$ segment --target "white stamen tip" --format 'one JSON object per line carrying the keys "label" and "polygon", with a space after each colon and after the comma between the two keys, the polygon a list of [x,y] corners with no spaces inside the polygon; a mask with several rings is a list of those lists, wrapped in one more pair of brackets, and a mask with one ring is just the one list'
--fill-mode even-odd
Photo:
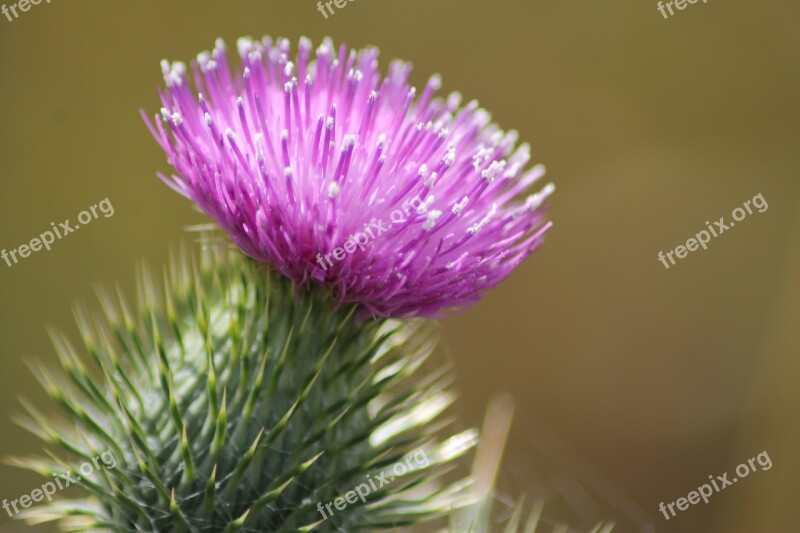
{"label": "white stamen tip", "polygon": [[492,153],[492,149],[488,148],[482,143],[478,146],[478,150],[473,156],[473,166],[476,172],[480,170],[484,162],[488,160]]}
{"label": "white stamen tip", "polygon": [[234,140],[236,139],[236,134],[229,128],[228,127],[225,131],[225,134],[229,139]]}
{"label": "white stamen tip", "polygon": [[461,102],[462,98],[461,93],[457,92],[452,92],[447,98],[447,108],[452,111],[458,108]]}
{"label": "white stamen tip", "polygon": [[198,63],[201,67],[201,71],[206,72],[216,69],[217,64],[215,60],[211,59],[209,52],[203,52],[198,55]]}
{"label": "white stamen tip", "polygon": [[452,211],[454,215],[459,216],[460,216],[466,206],[468,202],[468,196],[464,196],[461,201],[460,201],[453,206]]}
{"label": "white stamen tip", "polygon": [[502,178],[510,179],[516,176],[522,166],[520,162],[514,162],[504,173]]}
{"label": "white stamen tip", "polygon": [[171,63],[166,60],[161,60],[161,66],[165,82],[168,87],[181,86],[186,72],[186,65],[181,62],[177,62]]}
{"label": "white stamen tip", "polygon": [[329,198],[335,198],[339,195],[340,191],[340,189],[339,185],[335,182],[331,182],[328,187],[328,194]]}
{"label": "white stamen tip", "polygon": [[553,183],[549,183],[539,192],[535,194],[528,196],[526,200],[525,205],[526,209],[533,211],[537,210],[548,197],[553,194],[555,190],[555,186]]}
{"label": "white stamen tip", "polygon": [[427,217],[426,221],[422,225],[423,230],[428,231],[434,227],[437,219],[441,216],[442,212],[438,210],[432,210],[427,213]]}
{"label": "white stamen tip", "polygon": [[435,183],[438,176],[437,172],[434,172],[429,175],[431,176],[424,177],[423,182],[424,185],[429,188],[432,188]]}
{"label": "white stamen tip", "polygon": [[264,157],[264,152],[262,143],[264,138],[263,134],[261,132],[257,132],[254,136],[254,143],[256,151],[257,160],[263,161]]}
{"label": "white stamen tip", "polygon": [[237,40],[237,49],[240,57],[245,58],[252,50],[254,45],[253,40],[249,37],[242,37]]}
{"label": "white stamen tip", "polygon": [[491,119],[491,114],[483,108],[479,108],[481,109],[476,110],[474,114],[474,120],[479,126],[483,126],[487,124]]}
{"label": "white stamen tip", "polygon": [[419,168],[418,173],[419,176],[423,178],[427,176],[428,172],[428,168],[426,164],[422,164]]}
{"label": "white stamen tip", "polygon": [[443,159],[444,164],[449,167],[453,165],[455,161],[456,155],[456,153],[455,148],[451,147],[445,155]]}
{"label": "white stamen tip", "polygon": [[470,234],[475,235],[480,232],[482,228],[486,226],[489,223],[496,213],[498,204],[494,203],[489,213],[481,220],[472,226],[467,230]]}
{"label": "white stamen tip", "polygon": [[498,161],[494,160],[488,168],[482,171],[482,177],[489,183],[493,182],[498,173],[499,173],[505,168],[506,164],[505,160]]}

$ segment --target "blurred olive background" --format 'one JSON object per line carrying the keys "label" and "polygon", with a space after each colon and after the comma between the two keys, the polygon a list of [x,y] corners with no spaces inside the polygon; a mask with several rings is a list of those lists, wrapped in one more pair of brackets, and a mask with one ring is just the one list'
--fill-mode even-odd
{"label": "blurred olive background", "polygon": [[[700,1],[664,21],[654,1],[355,0],[325,21],[312,0],[206,2],[57,0],[35,6],[15,21],[0,20],[0,248],[12,249],[107,197],[116,214],[98,220],[10,268],[0,262],[0,410],[2,455],[40,451],[41,443],[12,423],[20,395],[49,407],[27,367],[33,359],[55,362],[45,327],[61,328],[78,337],[70,309],[76,300],[94,305],[93,285],[119,286],[132,295],[135,267],[141,261],[160,269],[173,245],[192,238],[183,228],[206,220],[154,176],[168,164],[137,112],[157,113],[161,58],[188,60],[222,36],[233,49],[236,37],[248,34],[312,38],[316,46],[325,35],[353,46],[379,45],[384,68],[394,56],[412,60],[417,87],[436,71],[444,76],[443,94],[455,89],[486,107],[502,127],[518,129],[557,186],[551,214],[555,224],[544,248],[469,312],[443,320],[443,358],[456,366],[460,425],[479,425],[491,394],[507,390],[517,405],[501,478],[500,516],[517,496],[546,500],[544,532],[565,521],[579,530],[596,518],[616,519],[619,531],[709,532],[800,532],[800,334],[797,327],[800,316],[800,220],[798,216],[800,152],[800,3],[785,1]],[[657,503],[672,501],[766,449],[774,464],[666,522]],[[770,205],[666,271],[656,253],[670,250],[760,192]],[[16,499],[44,481],[4,465],[0,469],[0,498]],[[0,531],[33,531],[0,513]]]}

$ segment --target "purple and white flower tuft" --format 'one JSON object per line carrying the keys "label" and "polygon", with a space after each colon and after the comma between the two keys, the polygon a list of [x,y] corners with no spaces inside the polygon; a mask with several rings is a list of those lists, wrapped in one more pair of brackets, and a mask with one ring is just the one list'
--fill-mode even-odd
{"label": "purple and white flower tuft", "polygon": [[[244,253],[300,283],[317,282],[327,285],[338,302],[357,302],[377,316],[435,316],[474,303],[542,244],[542,236],[550,226],[544,215],[546,200],[555,188],[550,183],[534,195],[523,196],[544,173],[543,165],[526,168],[530,157],[527,143],[517,147],[517,132],[500,130],[475,100],[461,107],[461,94],[453,92],[445,99],[433,98],[442,81],[434,74],[419,95],[409,84],[410,64],[395,59],[384,78],[378,73],[378,49],[349,50],[343,44],[338,51],[327,37],[312,56],[312,42],[301,37],[296,58],[291,61],[289,40],[265,37],[261,42],[242,37],[237,44],[243,67],[234,74],[229,66],[224,43],[219,39],[213,51],[200,53],[189,69],[182,63],[162,62],[166,89],[161,91],[162,111],[149,126],[177,173],[169,177],[158,174],[169,186],[192,200],[229,233]],[[190,88],[190,75],[199,96]]]}

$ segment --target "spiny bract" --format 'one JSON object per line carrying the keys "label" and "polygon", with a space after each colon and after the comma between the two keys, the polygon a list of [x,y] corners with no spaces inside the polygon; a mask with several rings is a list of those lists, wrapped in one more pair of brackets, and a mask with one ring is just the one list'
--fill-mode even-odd
{"label": "spiny bract", "polygon": [[[86,500],[62,500],[29,510],[24,516],[35,522],[60,520],[63,528],[74,531],[103,530],[140,532],[299,531],[343,531],[396,527],[435,517],[466,502],[463,483],[448,485],[440,481],[441,467],[473,446],[477,434],[469,430],[439,442],[433,435],[445,424],[437,419],[451,402],[446,371],[411,379],[434,348],[430,331],[420,325],[387,320],[363,322],[354,319],[354,307],[336,307],[313,291],[301,290],[238,253],[221,252],[209,246],[198,263],[182,254],[166,271],[163,307],[146,273],[139,282],[138,315],[134,315],[121,298],[101,297],[107,320],[92,323],[83,312],[76,313],[86,350],[99,368],[99,379],[89,371],[65,336],[53,336],[64,372],[36,371],[49,394],[67,411],[67,421],[43,416],[29,404],[25,425],[54,447],[61,448],[71,459],[15,459],[11,461],[51,478],[55,472],[78,472],[78,465],[108,450],[116,459],[116,466],[83,478],[78,485],[90,495]],[[341,510],[323,514],[317,509],[363,484],[368,474],[378,475],[413,452],[427,458],[410,471]]]}

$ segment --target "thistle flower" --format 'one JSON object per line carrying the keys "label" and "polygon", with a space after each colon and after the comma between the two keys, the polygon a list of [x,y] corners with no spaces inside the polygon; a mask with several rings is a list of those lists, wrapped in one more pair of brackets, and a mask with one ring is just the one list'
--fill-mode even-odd
{"label": "thistle flower", "polygon": [[[440,75],[432,75],[419,96],[409,84],[410,64],[395,59],[386,77],[379,74],[376,48],[349,51],[343,44],[337,52],[329,38],[324,40],[312,59],[312,42],[302,37],[295,59],[291,61],[289,40],[264,38],[261,42],[244,37],[237,42],[242,67],[234,73],[229,65],[224,43],[219,39],[213,51],[199,54],[189,70],[184,63],[162,63],[166,87],[161,93],[162,111],[149,126],[176,171],[171,177],[159,175],[168,185],[197,204],[227,232],[244,253],[300,284],[321,283],[329,288],[336,302],[361,304],[367,312],[381,317],[433,316],[474,303],[542,244],[542,236],[551,224],[544,219],[545,200],[554,190],[552,183],[530,196],[523,196],[545,172],[540,164],[527,169],[530,157],[528,144],[517,145],[517,131],[504,132],[490,121],[490,114],[473,101],[462,107],[459,92],[442,99],[433,97],[441,84]],[[190,72],[199,95],[190,89]]]}

